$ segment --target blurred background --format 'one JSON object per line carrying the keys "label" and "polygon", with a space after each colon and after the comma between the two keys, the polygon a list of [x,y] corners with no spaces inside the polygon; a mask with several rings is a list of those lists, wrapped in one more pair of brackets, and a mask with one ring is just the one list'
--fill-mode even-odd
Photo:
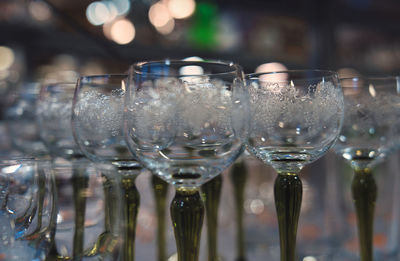
{"label": "blurred background", "polygon": [[235,61],[241,64],[246,72],[253,72],[261,64],[275,62],[281,63],[289,69],[306,68],[333,69],[345,74],[358,72],[376,74],[397,74],[400,68],[400,17],[398,13],[400,2],[393,0],[342,0],[336,1],[296,0],[269,1],[247,0],[101,0],[0,0],[0,90],[5,88],[5,81],[17,84],[23,80],[75,80],[78,74],[116,73],[126,70],[128,65],[137,61],[170,58],[184,58],[194,56]]}
{"label": "blurred background", "polygon": [[[194,56],[211,59],[231,60],[242,65],[247,74],[257,70],[306,69],[327,69],[338,70],[341,75],[367,74],[374,75],[398,75],[400,71],[400,0],[340,0],[336,1],[298,0],[263,1],[254,0],[78,0],[0,0],[0,113],[17,99],[8,93],[18,89],[28,89],[27,82],[46,82],[75,81],[79,75],[125,72],[133,62],[169,58],[185,58]],[[337,253],[336,249],[324,248],[333,244],[343,250],[337,260],[355,260],[342,257],[356,255],[358,249],[355,222],[355,215],[351,205],[350,186],[351,169],[332,154],[304,169],[305,198],[299,228],[299,237],[302,261],[329,260],[309,257],[324,253]],[[255,160],[248,162],[248,171],[252,176],[248,181],[245,204],[246,244],[251,260],[279,259],[278,234],[271,189],[275,175],[273,171]],[[399,224],[400,208],[392,195],[400,186],[400,178],[398,174],[399,152],[376,172],[388,174],[379,176],[378,183],[390,188],[382,190],[387,193],[380,199],[378,213],[375,246],[384,252],[395,253],[395,260],[400,260],[397,254],[400,235]],[[154,260],[155,250],[155,215],[148,177],[142,175],[137,182],[142,196],[141,211],[138,218],[137,247],[139,260]],[[223,188],[220,221],[220,248],[227,260],[233,260],[235,253],[230,250],[234,248],[233,194],[230,182],[226,181]],[[0,123],[0,155],[11,146],[5,131],[4,123]],[[172,228],[168,227],[168,254],[175,253]],[[22,109],[14,112],[10,117],[23,115]],[[34,100],[28,95],[24,95],[26,101]],[[397,177],[394,182],[388,175]],[[23,108],[30,108],[25,101]],[[335,238],[330,241],[320,239]]]}

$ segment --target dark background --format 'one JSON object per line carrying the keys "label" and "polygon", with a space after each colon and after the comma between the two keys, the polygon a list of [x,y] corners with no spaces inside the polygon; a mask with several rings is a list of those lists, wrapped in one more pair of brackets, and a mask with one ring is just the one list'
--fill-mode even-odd
{"label": "dark background", "polygon": [[[247,72],[252,72],[262,63],[277,62],[284,64],[288,69],[328,69],[377,75],[386,74],[398,74],[400,67],[400,14],[400,2],[393,0],[352,0],[330,1],[304,0],[259,1],[253,0],[234,0],[196,1],[197,6],[194,15],[185,19],[175,20],[175,29],[168,35],[161,35],[149,21],[148,14],[150,6],[158,1],[152,0],[130,0],[130,11],[122,16],[134,23],[136,31],[134,40],[128,44],[120,45],[105,37],[102,27],[91,25],[86,17],[86,9],[94,0],[43,0],[39,1],[17,0],[0,0],[0,45],[9,47],[14,51],[15,59],[14,64],[5,70],[17,72],[19,81],[58,77],[53,75],[63,71],[73,71],[72,78],[79,74],[92,73],[118,73],[126,70],[130,64],[138,61],[196,56],[214,59],[230,60],[240,63]],[[44,20],[37,19],[32,15],[31,6],[39,3],[50,11],[50,17]],[[196,33],[210,26],[210,22],[215,30],[205,36],[215,40],[208,44],[192,38]],[[209,17],[199,15],[199,5],[211,6],[215,12]]]}

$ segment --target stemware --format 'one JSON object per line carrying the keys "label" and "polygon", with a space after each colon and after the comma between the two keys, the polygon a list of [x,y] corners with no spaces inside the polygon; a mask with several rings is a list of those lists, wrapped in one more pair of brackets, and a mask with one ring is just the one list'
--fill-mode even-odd
{"label": "stemware", "polygon": [[335,146],[335,152],[348,161],[351,165],[355,173],[351,186],[356,212],[358,227],[361,260],[365,261],[373,260],[373,239],[374,213],[377,196],[377,185],[372,170],[376,165],[384,160],[390,152],[394,149],[399,138],[398,128],[400,117],[400,88],[399,79],[395,77],[370,78],[366,77],[355,77],[353,78],[344,78],[340,80],[344,92],[345,110],[345,118],[342,130],[339,137],[338,142]]}
{"label": "stemware", "polygon": [[[48,150],[49,154],[53,160],[53,169],[55,173],[56,183],[63,179],[57,170],[59,163],[57,157],[67,159],[71,165],[73,170],[71,172],[73,177],[71,180],[74,193],[72,194],[75,204],[75,228],[73,240],[73,250],[71,253],[73,257],[83,256],[84,248],[84,244],[82,235],[85,230],[85,211],[87,198],[81,196],[79,191],[87,189],[89,178],[85,173],[85,167],[88,166],[79,161],[83,155],[74,140],[72,132],[71,122],[72,104],[75,87],[75,83],[71,82],[63,82],[47,85],[43,85],[40,89],[39,97],[36,103],[36,119],[39,129],[41,138]],[[63,254],[59,252],[60,247],[56,246],[58,242],[54,241],[49,257],[61,258]],[[59,210],[59,215],[62,220],[69,219],[63,215],[68,212],[63,208]]]}
{"label": "stemware", "polygon": [[178,260],[198,260],[200,235],[204,214],[204,206],[199,193],[200,186],[218,175],[236,159],[242,152],[244,139],[247,132],[247,118],[248,97],[243,84],[243,74],[241,69],[237,64],[211,61],[198,62],[190,61],[167,60],[163,61],[137,63],[130,68],[124,115],[124,128],[128,147],[144,166],[176,188],[176,193],[170,207],[178,254]]}
{"label": "stemware", "polygon": [[250,74],[246,76],[246,83],[250,94],[250,130],[247,145],[250,152],[263,161],[271,165],[278,173],[274,187],[274,194],[279,226],[281,257],[281,261],[294,261],[296,255],[295,251],[298,220],[299,219],[302,197],[302,183],[298,174],[304,166],[321,157],[334,143],[339,134],[343,118],[343,96],[336,72],[315,70],[294,70],[290,71]]}
{"label": "stemware", "polygon": [[[122,192],[123,226],[124,238],[121,256],[121,260],[134,260],[136,220],[140,201],[140,196],[135,184],[135,179],[140,173],[142,169],[138,163],[129,151],[124,140],[122,133],[124,97],[125,95],[127,75],[123,74],[113,75],[83,76],[77,82],[74,98],[72,113],[72,124],[74,137],[81,150],[88,158],[94,162],[103,164],[96,164],[99,166],[113,166],[112,169],[117,171]],[[112,205],[115,204],[113,197],[108,197],[106,204],[106,212],[112,213]],[[100,169],[106,173],[112,171],[109,167]],[[109,215],[118,218],[115,214]],[[109,175],[105,175],[106,180]]]}
{"label": "stemware", "polygon": [[70,82],[63,83],[56,83],[48,85],[43,85],[40,90],[39,97],[36,106],[36,117],[40,132],[40,136],[48,149],[51,156],[56,157],[57,156],[68,159],[74,159],[82,157],[82,153],[75,142],[72,132],[71,122],[72,104],[76,83]]}
{"label": "stemware", "polygon": [[51,245],[51,238],[54,233],[56,218],[57,214],[56,210],[55,187],[54,179],[49,167],[50,163],[47,161],[36,160],[28,158],[15,158],[13,159],[0,159],[0,232],[1,236],[0,251],[1,258],[5,260],[18,260],[22,261],[35,260],[44,260],[49,252]]}

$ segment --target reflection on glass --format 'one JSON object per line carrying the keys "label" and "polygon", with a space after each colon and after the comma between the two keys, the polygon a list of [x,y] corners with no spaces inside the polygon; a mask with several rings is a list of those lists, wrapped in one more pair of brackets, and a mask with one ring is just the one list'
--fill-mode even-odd
{"label": "reflection on glass", "polygon": [[281,261],[295,261],[295,256],[297,228],[302,198],[302,183],[298,174],[304,166],[321,157],[334,143],[339,134],[343,117],[343,96],[336,73],[328,71],[306,71],[289,71],[253,74],[247,75],[246,82],[250,95],[251,127],[247,145],[250,152],[266,163],[270,164],[278,173],[274,187],[275,204],[278,217],[280,238],[281,256]]}
{"label": "reflection on glass", "polygon": [[373,260],[373,242],[374,212],[377,195],[377,186],[371,169],[384,160],[387,156],[396,146],[399,139],[400,101],[400,93],[399,82],[396,77],[378,78],[372,78],[356,77],[354,78],[345,78],[341,79],[341,84],[343,89],[345,101],[345,118],[343,127],[338,142],[335,147],[335,151],[350,163],[355,173],[352,183],[352,192],[357,218],[361,260],[366,261]]}
{"label": "reflection on glass", "polygon": [[56,210],[55,185],[52,173],[50,171],[49,162],[43,161],[37,161],[30,159],[18,159],[12,160],[0,159],[0,233],[1,237],[0,248],[0,255],[3,260],[17,260],[21,261],[40,260],[45,260],[51,246],[51,237],[54,233],[56,217]]}
{"label": "reflection on glass", "polygon": [[203,222],[204,206],[199,193],[199,187],[219,174],[237,158],[243,150],[243,139],[245,134],[247,122],[245,89],[242,84],[242,70],[236,65],[231,63],[213,62],[175,61],[167,61],[138,63],[131,67],[129,83],[124,116],[126,140],[131,151],[145,167],[171,184],[175,185],[176,193],[170,208],[177,246],[178,260],[193,261],[198,260],[201,227]]}
{"label": "reflection on glass", "polygon": [[90,162],[84,159],[72,161],[63,161],[59,160],[53,163],[53,170],[55,177],[58,190],[58,209],[56,233],[54,238],[55,242],[53,252],[49,259],[62,260],[79,259],[98,260],[113,260],[118,253],[118,247],[120,228],[120,219],[115,217],[120,211],[119,205],[117,199],[119,199],[119,189],[116,176],[111,174],[104,175],[99,173]]}

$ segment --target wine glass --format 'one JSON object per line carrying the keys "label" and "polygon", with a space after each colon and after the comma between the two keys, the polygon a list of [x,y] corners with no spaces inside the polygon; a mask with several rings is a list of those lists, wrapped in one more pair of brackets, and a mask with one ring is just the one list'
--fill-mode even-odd
{"label": "wine glass", "polygon": [[274,168],[278,173],[274,187],[275,202],[279,225],[281,256],[281,261],[295,261],[295,252],[297,228],[302,198],[302,183],[298,175],[303,167],[321,157],[335,142],[339,134],[343,118],[343,96],[337,74],[331,71],[309,70],[291,70],[279,72],[261,73],[246,75],[246,83],[250,94],[250,128],[247,146],[248,150],[257,157]]}
{"label": "wine glass", "polygon": [[[122,133],[124,97],[125,96],[127,75],[122,74],[109,75],[87,76],[80,77],[77,83],[74,97],[72,113],[72,126],[75,139],[84,155],[94,162],[103,164],[97,164],[103,166],[102,171],[105,173],[116,171],[120,180],[120,184],[122,191],[122,202],[124,231],[124,238],[122,254],[122,260],[134,260],[134,253],[136,221],[140,200],[140,196],[135,184],[135,179],[140,173],[142,169],[138,163],[129,151],[127,147]],[[106,203],[106,212],[112,212],[112,206],[115,202],[111,196]],[[109,175],[105,175],[106,183]],[[115,219],[119,217],[114,215]]]}
{"label": "wine glass", "polygon": [[83,155],[75,142],[72,132],[71,122],[72,104],[76,83],[70,82],[66,82],[64,83],[56,83],[48,85],[44,85],[41,87],[39,97],[36,106],[36,117],[40,132],[40,136],[48,149],[51,156],[57,156],[68,159],[74,159],[82,157]]}
{"label": "wine glass", "polygon": [[0,251],[0,255],[3,260],[17,260],[21,261],[38,260],[45,260],[52,244],[51,238],[54,233],[55,224],[57,215],[54,178],[50,169],[50,162],[28,158],[13,158],[9,159],[0,159],[0,232],[1,236]]}
{"label": "wine glass", "polygon": [[399,138],[400,104],[400,86],[398,77],[385,77],[379,78],[356,77],[339,79],[344,92],[345,110],[345,117],[343,127],[337,143],[334,148],[336,153],[348,161],[351,165],[355,173],[352,183],[352,194],[354,201],[357,219],[358,227],[361,260],[365,261],[373,260],[373,225],[375,204],[377,196],[377,186],[372,171],[375,166],[384,160],[391,151],[395,148]]}
{"label": "wine glass", "polygon": [[134,64],[130,69],[124,116],[124,128],[127,142],[131,151],[144,166],[176,188],[176,193],[170,208],[177,246],[178,260],[193,261],[198,259],[201,229],[204,215],[204,206],[199,193],[200,186],[218,175],[238,157],[244,149],[244,141],[248,130],[247,126],[248,98],[246,90],[243,85],[243,74],[241,69],[237,64],[212,61],[197,62],[193,61],[165,60],[166,61],[144,62]]}
{"label": "wine glass", "polygon": [[[71,165],[71,172],[73,177],[71,180],[74,191],[77,191],[86,189],[89,178],[85,173],[84,168],[88,166],[87,163],[82,166],[80,159],[83,155],[74,140],[72,132],[71,122],[72,104],[75,87],[76,84],[72,82],[61,82],[48,85],[43,85],[40,89],[39,97],[36,103],[36,119],[40,134],[42,140],[46,146],[53,161],[53,169],[55,173],[56,183],[63,179],[63,183],[67,183],[59,174],[59,166],[61,161],[61,165]],[[85,209],[88,198],[83,197],[77,192],[72,194],[74,200],[72,201],[77,203],[75,211],[75,219],[76,235],[80,231],[85,231]],[[60,250],[64,246],[58,246],[55,240],[49,256],[52,258],[71,255],[74,257],[83,256],[83,249],[84,243],[82,237],[78,236],[73,238],[73,250],[69,253],[61,253]],[[68,212],[64,206],[59,209],[59,216],[61,220],[68,220]],[[60,157],[72,162],[66,163],[56,157]],[[60,222],[57,226],[63,226]]]}

